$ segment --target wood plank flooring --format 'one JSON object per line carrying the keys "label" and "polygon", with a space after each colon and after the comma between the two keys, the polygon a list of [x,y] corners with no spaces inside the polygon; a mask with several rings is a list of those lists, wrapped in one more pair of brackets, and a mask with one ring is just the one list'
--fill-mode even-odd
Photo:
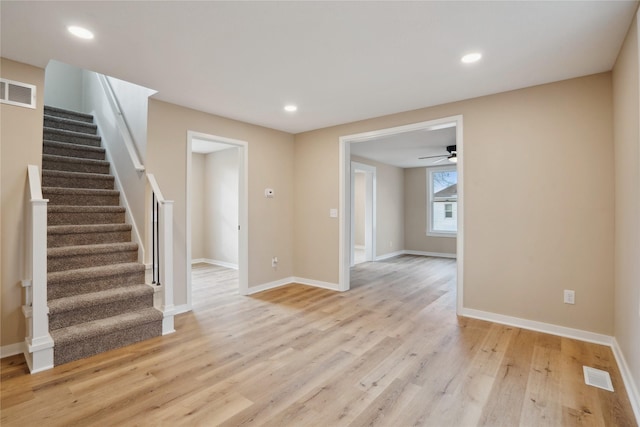
{"label": "wood plank flooring", "polygon": [[[404,256],[381,262],[358,264],[352,271],[352,291],[341,293],[295,284],[247,297],[237,295],[237,274],[232,270],[200,264],[193,268],[193,311],[176,317],[176,333],[30,375],[22,356],[4,358],[0,366],[1,426],[178,426],[182,425],[267,426],[637,426],[611,350],[606,347],[467,318],[455,316],[455,260]],[[584,385],[583,364],[611,372],[615,393]]]}

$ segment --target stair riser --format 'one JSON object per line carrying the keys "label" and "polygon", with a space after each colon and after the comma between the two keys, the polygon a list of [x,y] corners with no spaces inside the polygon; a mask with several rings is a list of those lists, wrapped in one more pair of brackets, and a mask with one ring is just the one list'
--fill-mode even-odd
{"label": "stair riser", "polygon": [[47,187],[81,188],[90,189],[99,189],[114,190],[114,178],[111,176],[105,179],[99,178],[90,178],[76,177],[72,178],[59,176],[51,176],[43,175],[43,181],[42,186]]}
{"label": "stair riser", "polygon": [[84,308],[80,308],[66,312],[49,315],[49,324],[50,330],[60,329],[78,324],[106,318],[129,312],[147,308],[153,306],[153,294],[149,294],[107,303]]}
{"label": "stair riser", "polygon": [[93,118],[82,115],[69,111],[54,110],[45,105],[44,110],[44,114],[51,116],[69,119],[80,121],[88,123],[93,123]]}
{"label": "stair riser", "polygon": [[86,123],[72,123],[56,120],[56,118],[51,117],[44,115],[44,126],[50,128],[67,130],[75,132],[88,133],[86,134],[96,135],[97,131],[96,126],[92,124]]}
{"label": "stair riser", "polygon": [[107,232],[75,234],[56,234],[47,236],[48,248],[69,246],[96,244],[111,243],[122,243],[131,241],[131,231],[115,231],[113,232]]}
{"label": "stair riser", "polygon": [[43,159],[42,164],[42,169],[63,171],[72,172],[95,173],[105,174],[109,174],[109,166],[107,165],[86,163],[68,162],[56,160]]}
{"label": "stair riser", "polygon": [[120,213],[53,213],[49,212],[47,216],[48,225],[76,225],[99,224],[121,224],[125,222],[125,216],[124,212]]}
{"label": "stair riser", "polygon": [[79,149],[76,149],[72,147],[62,147],[47,145],[46,142],[43,146],[43,154],[47,154],[54,155],[86,159],[105,160],[106,157],[104,152],[96,151],[91,151]]}
{"label": "stair riser", "polygon": [[74,135],[63,133],[56,132],[53,130],[44,129],[43,138],[45,140],[63,142],[89,146],[96,147],[101,147],[101,138],[91,138],[90,136]]}
{"label": "stair riser", "polygon": [[89,293],[102,291],[115,288],[145,283],[145,273],[142,271],[139,272],[129,273],[106,277],[99,277],[95,278],[91,277],[73,281],[55,282],[49,281],[47,289],[47,293],[48,299],[54,299]]}
{"label": "stair riser", "polygon": [[87,254],[68,256],[54,257],[48,256],[47,267],[48,272],[52,272],[91,267],[133,262],[137,262],[138,258],[137,250],[113,252],[94,254]]}
{"label": "stair riser", "polygon": [[47,194],[47,192],[43,192],[43,197],[49,200],[49,205],[59,205],[82,206],[119,206],[119,195],[107,195],[103,196],[93,195],[84,195],[60,194]]}
{"label": "stair riser", "polygon": [[138,327],[120,331],[113,332],[105,335],[82,340],[72,344],[64,345],[56,345],[54,348],[54,365],[59,365],[83,358],[92,356],[109,350],[118,348],[141,341],[162,335],[162,321],[155,321]]}

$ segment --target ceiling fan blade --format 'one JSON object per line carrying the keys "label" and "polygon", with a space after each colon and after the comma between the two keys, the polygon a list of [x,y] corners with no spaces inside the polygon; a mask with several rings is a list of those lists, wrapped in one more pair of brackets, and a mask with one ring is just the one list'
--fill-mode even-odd
{"label": "ceiling fan blade", "polygon": [[447,159],[443,158],[442,158],[438,160],[433,162],[433,164],[436,164],[441,162]]}
{"label": "ceiling fan blade", "polygon": [[421,157],[417,158],[420,159],[425,159],[434,158],[443,157],[447,157],[450,155],[448,154],[444,154],[442,155],[431,156]]}

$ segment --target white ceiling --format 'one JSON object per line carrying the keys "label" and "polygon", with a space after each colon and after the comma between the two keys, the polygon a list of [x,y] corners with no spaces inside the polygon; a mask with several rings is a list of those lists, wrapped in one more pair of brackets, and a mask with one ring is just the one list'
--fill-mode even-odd
{"label": "white ceiling", "polygon": [[194,138],[192,138],[192,153],[207,154],[227,149],[235,148],[234,146],[229,144]]}
{"label": "white ceiling", "polygon": [[[103,1],[59,2],[1,1],[1,56],[44,68],[51,58],[158,90],[157,98],[184,106],[293,133],[610,70],[638,3],[634,1],[602,1],[408,2],[390,1],[368,2],[269,2]],[[71,24],[86,26],[96,34],[92,42],[73,38],[64,28]],[[469,65],[460,64],[462,54],[477,50],[485,55],[480,63]],[[298,113],[283,112],[285,102],[299,105]]]}
{"label": "white ceiling", "polygon": [[351,154],[382,163],[404,168],[452,165],[445,158],[419,159],[419,157],[442,155],[447,155],[446,146],[456,144],[456,126],[437,130],[419,130],[397,134],[357,143],[350,144]]}

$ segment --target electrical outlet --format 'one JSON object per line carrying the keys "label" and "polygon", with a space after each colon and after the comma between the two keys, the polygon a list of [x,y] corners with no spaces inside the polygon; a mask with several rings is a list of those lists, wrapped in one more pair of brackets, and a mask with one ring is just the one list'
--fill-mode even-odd
{"label": "electrical outlet", "polygon": [[564,290],[564,303],[567,304],[575,304],[575,291],[571,290]]}
{"label": "electrical outlet", "polygon": [[272,260],[272,267],[275,268],[276,268],[278,263],[278,259],[277,257],[273,257]]}

